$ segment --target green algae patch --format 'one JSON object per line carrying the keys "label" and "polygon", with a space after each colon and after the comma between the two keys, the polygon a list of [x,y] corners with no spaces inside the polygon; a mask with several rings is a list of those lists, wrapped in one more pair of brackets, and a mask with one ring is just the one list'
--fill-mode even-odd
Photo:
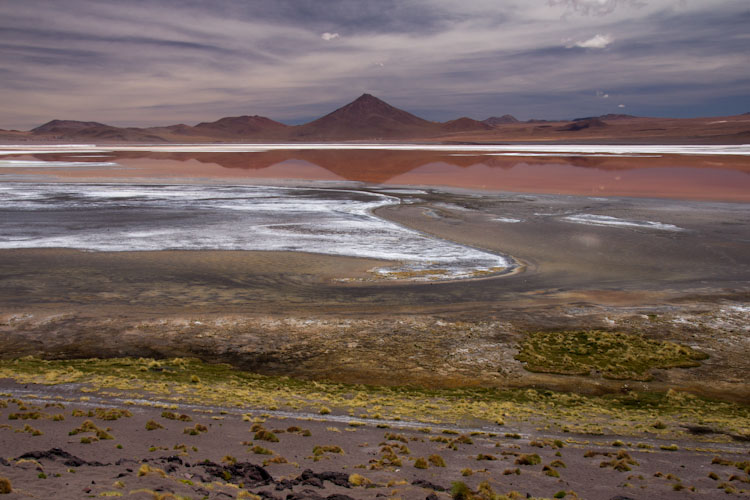
{"label": "green algae patch", "polygon": [[646,381],[652,378],[651,369],[687,368],[700,366],[699,361],[709,358],[706,354],[676,343],[649,339],[642,336],[615,332],[597,331],[584,331],[537,332],[528,334],[522,343],[516,359],[522,362],[527,370],[536,372],[586,376],[598,371],[604,378]]}

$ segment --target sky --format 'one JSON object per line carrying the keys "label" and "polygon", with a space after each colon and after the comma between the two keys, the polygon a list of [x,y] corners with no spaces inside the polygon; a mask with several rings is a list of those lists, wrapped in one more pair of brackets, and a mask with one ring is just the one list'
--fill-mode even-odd
{"label": "sky", "polygon": [[0,0],[0,128],[26,130],[53,119],[93,120],[120,126],[146,126],[211,121],[221,117],[257,114],[291,124],[307,122],[368,93],[427,119],[443,121],[466,115],[476,119],[511,114],[520,119],[567,119],[611,113],[680,117],[731,115],[750,112],[750,0],[135,0]]}

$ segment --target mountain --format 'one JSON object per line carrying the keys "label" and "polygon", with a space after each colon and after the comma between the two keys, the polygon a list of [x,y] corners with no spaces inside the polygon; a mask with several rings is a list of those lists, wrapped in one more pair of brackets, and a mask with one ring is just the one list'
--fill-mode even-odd
{"label": "mountain", "polygon": [[558,128],[559,131],[576,131],[588,129],[593,128],[602,128],[607,127],[607,124],[598,118],[587,118],[576,120],[569,124],[562,127]]}
{"label": "mountain", "polygon": [[614,114],[610,113],[605,115],[595,116],[582,117],[573,119],[572,121],[582,121],[595,119],[604,120],[615,120],[632,119],[637,117],[633,115],[623,114]]}
{"label": "mountain", "polygon": [[245,115],[234,117],[225,117],[213,122],[201,122],[193,128],[201,133],[198,135],[216,135],[239,136],[246,136],[269,131],[280,131],[289,127],[284,124],[259,115],[250,116]]}
{"label": "mountain", "polygon": [[138,142],[165,142],[164,138],[150,133],[144,129],[115,127],[97,122],[87,122],[71,120],[53,120],[29,131],[35,136],[46,139],[59,140],[92,140]]}
{"label": "mountain", "polygon": [[750,135],[750,124],[745,115],[678,119],[637,117],[621,114],[610,114],[567,121],[529,120],[521,123],[511,114],[479,121],[464,117],[442,123],[429,121],[397,108],[369,94],[364,94],[352,102],[318,119],[300,126],[289,126],[262,116],[248,115],[227,117],[211,122],[201,122],[194,126],[183,124],[147,128],[117,127],[94,121],[53,120],[28,131],[0,130],[0,143],[15,144],[26,142],[112,143],[129,142],[148,144],[169,142],[192,143],[334,142],[338,141],[391,142],[409,141],[472,144],[491,144],[532,141],[566,142],[575,134],[576,141],[625,144],[668,143],[746,144]]}
{"label": "mountain", "polygon": [[108,126],[98,122],[89,122],[70,120],[63,120],[55,119],[31,130],[32,133],[37,134],[71,134],[88,128],[97,127],[106,127]]}
{"label": "mountain", "polygon": [[481,122],[492,127],[499,125],[506,124],[519,123],[519,120],[509,114],[507,114],[500,117],[493,116],[486,119]]}
{"label": "mountain", "polygon": [[470,131],[491,130],[493,127],[485,123],[465,117],[464,117],[442,123],[439,128],[447,132],[463,132]]}
{"label": "mountain", "polygon": [[291,137],[298,140],[313,139],[320,140],[335,140],[394,138],[401,138],[436,135],[439,131],[439,125],[421,118],[392,106],[385,102],[369,94],[363,94],[354,101],[312,122],[296,127],[292,132]]}

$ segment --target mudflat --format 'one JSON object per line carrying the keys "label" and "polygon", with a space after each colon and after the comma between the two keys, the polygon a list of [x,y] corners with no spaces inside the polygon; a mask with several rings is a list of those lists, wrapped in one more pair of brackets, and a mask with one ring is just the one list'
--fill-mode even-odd
{"label": "mudflat", "polygon": [[[379,261],[291,252],[184,251],[147,252],[87,252],[59,249],[4,250],[0,253],[3,323],[0,329],[3,357],[38,355],[59,357],[140,356],[196,356],[209,361],[224,361],[264,373],[326,378],[344,382],[421,383],[436,386],[457,385],[579,387],[594,391],[618,389],[623,383],[593,378],[528,373],[514,356],[524,333],[542,330],[613,329],[683,342],[711,351],[710,361],[690,370],[666,370],[646,386],[663,387],[670,383],[705,394],[736,399],[749,395],[743,375],[748,368],[746,326],[750,271],[750,217],[742,204],[536,195],[496,194],[426,190],[421,194],[400,195],[406,203],[379,209],[377,215],[430,235],[512,256],[518,267],[514,273],[497,277],[439,282],[382,281],[369,272]],[[471,352],[482,352],[482,362],[472,360]]]}
{"label": "mudflat", "polygon": [[[406,498],[504,498],[540,497],[573,498],[672,498],[746,495],[750,389],[745,376],[750,370],[750,215],[742,203],[631,198],[543,195],[449,189],[348,185],[353,197],[388,195],[401,201],[376,209],[374,215],[425,235],[508,257],[511,272],[478,274],[476,278],[415,281],[426,277],[405,273],[390,280],[373,271],[389,263],[382,260],[285,251],[185,250],[98,252],[58,248],[0,249],[0,404],[1,476],[12,483],[11,499],[56,492],[58,497],[213,498],[360,499],[384,495]],[[187,210],[169,214],[176,221],[192,217]],[[126,214],[114,209],[105,216],[120,221]]]}

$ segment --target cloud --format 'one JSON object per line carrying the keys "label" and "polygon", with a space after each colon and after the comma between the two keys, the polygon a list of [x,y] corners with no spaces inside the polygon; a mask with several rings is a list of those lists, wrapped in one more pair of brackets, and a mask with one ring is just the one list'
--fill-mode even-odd
{"label": "cloud", "polygon": [[611,14],[619,6],[626,5],[636,7],[644,7],[647,2],[636,0],[549,0],[550,6],[565,6],[567,11],[571,11],[579,13],[583,15],[590,15],[601,16]]}
{"label": "cloud", "polygon": [[580,48],[603,49],[610,45],[614,40],[612,36],[607,34],[597,34],[589,39],[583,41],[579,41],[572,44],[566,45],[567,48],[579,47]]}
{"label": "cloud", "polygon": [[0,128],[30,128],[55,117],[101,121],[114,124],[141,125],[204,121],[238,113],[257,114],[292,122],[319,116],[366,91],[398,106],[437,121],[465,115],[481,119],[490,114],[513,114],[520,117],[551,118],[598,115],[626,100],[632,113],[653,115],[655,108],[684,113],[728,114],[750,102],[750,80],[747,73],[747,27],[750,22],[747,0],[717,0],[679,4],[680,0],[569,0],[478,0],[471,2],[443,0],[329,0],[334,7],[312,0],[215,0],[211,2],[168,0],[5,0],[0,4]]}

